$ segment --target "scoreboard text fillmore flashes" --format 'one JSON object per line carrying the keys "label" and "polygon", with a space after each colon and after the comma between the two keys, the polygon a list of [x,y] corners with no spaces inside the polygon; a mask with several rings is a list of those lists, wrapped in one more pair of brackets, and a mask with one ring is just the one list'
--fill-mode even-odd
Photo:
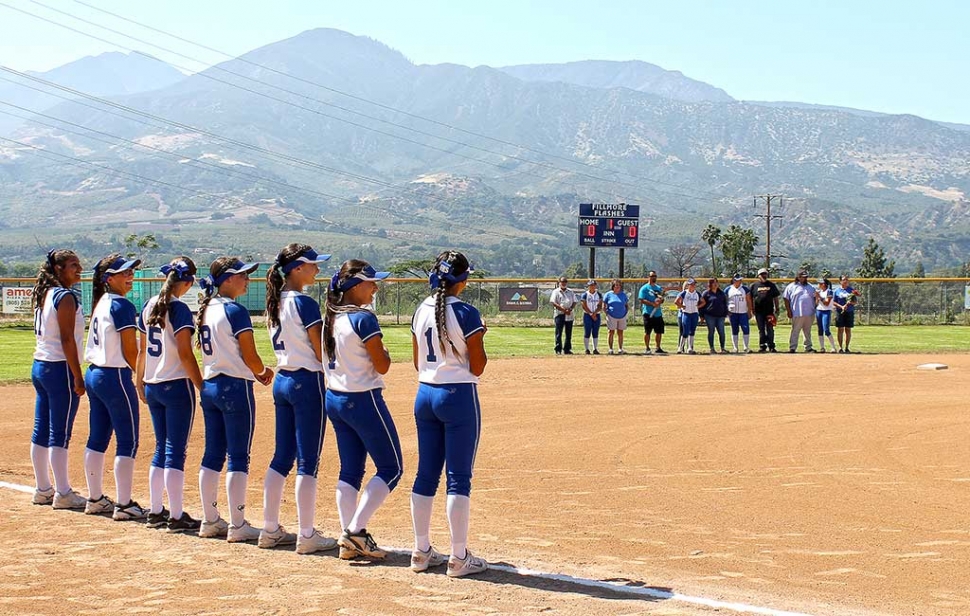
{"label": "scoreboard text fillmore flashes", "polygon": [[579,245],[587,247],[607,247],[634,248],[638,247],[639,229],[639,206],[626,204],[599,204],[589,203],[580,205],[579,224]]}

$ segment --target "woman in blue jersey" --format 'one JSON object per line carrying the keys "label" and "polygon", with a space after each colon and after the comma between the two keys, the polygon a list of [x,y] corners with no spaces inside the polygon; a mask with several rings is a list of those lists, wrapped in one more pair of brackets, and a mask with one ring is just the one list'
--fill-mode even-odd
{"label": "woman in blue jersey", "polygon": [[[325,385],[321,360],[321,339],[322,317],[319,305],[314,299],[303,293],[304,288],[313,284],[320,269],[318,264],[329,259],[331,255],[319,255],[309,245],[293,243],[283,248],[277,256],[267,275],[266,290],[266,316],[270,337],[278,365],[273,390],[275,409],[275,451],[264,481],[264,524],[257,543],[261,549],[296,543],[296,553],[305,554],[336,548],[336,540],[321,535],[314,527],[317,486],[317,473],[325,429],[324,402]],[[279,522],[280,508],[287,476],[296,462],[297,470],[295,489],[299,534],[288,533]]]}
{"label": "woman in blue jersey", "polygon": [[447,513],[451,534],[451,555],[448,561],[447,575],[456,577],[483,572],[488,568],[486,561],[473,555],[467,548],[472,473],[480,435],[481,415],[477,391],[478,378],[486,368],[487,358],[483,340],[486,328],[477,309],[459,299],[472,270],[465,256],[456,251],[446,251],[438,255],[429,279],[433,294],[423,301],[415,311],[412,321],[413,362],[418,374],[419,385],[414,408],[417,427],[419,459],[411,500],[415,545],[411,560],[411,570],[420,571],[445,563],[444,557],[430,545],[430,526],[433,500],[437,490],[443,466],[447,465]]}
{"label": "woman in blue jersey", "polygon": [[[36,343],[31,379],[36,392],[34,428],[31,440],[30,454],[35,477],[34,505],[53,505],[53,509],[80,509],[85,507],[86,499],[72,489],[68,469],[68,447],[81,396],[85,393],[80,361],[84,322],[79,294],[71,289],[81,280],[82,266],[76,254],[69,250],[51,250],[39,270],[32,294]],[[53,486],[50,479],[51,470],[54,478]]]}
{"label": "woman in blue jersey", "polygon": [[[138,328],[141,334],[135,383],[141,399],[148,406],[156,440],[155,450],[149,469],[150,507],[146,524],[153,529],[165,527],[174,532],[198,530],[201,522],[193,518],[183,510],[184,474],[187,442],[194,422],[196,402],[196,389],[202,389],[202,375],[193,350],[192,339],[195,327],[191,310],[180,298],[187,293],[195,281],[196,265],[190,258],[182,255],[160,269],[165,280],[158,294],[146,301],[139,315]],[[163,493],[168,494],[169,510],[163,507]]]}
{"label": "woman in blue jersey", "polygon": [[[378,281],[389,277],[389,272],[378,272],[364,260],[345,261],[329,283],[323,334],[324,366],[328,380],[326,411],[334,428],[340,461],[340,471],[336,491],[338,513],[343,531],[339,540],[341,559],[360,557],[382,560],[386,555],[366,529],[371,518],[400,480],[403,470],[403,458],[396,427],[382,396],[383,378],[390,366],[390,359],[376,315],[368,307],[373,305]],[[376,473],[360,493],[368,454],[374,462]]]}
{"label": "woman in blue jersey", "polygon": [[[137,364],[136,307],[124,296],[132,290],[135,268],[140,264],[140,260],[129,260],[116,253],[100,260],[93,271],[92,317],[84,357],[90,364],[85,376],[85,384],[90,403],[90,432],[84,459],[89,495],[85,510],[86,514],[101,514],[113,511],[112,517],[116,520],[144,519],[148,512],[131,498],[135,457],[138,445],[139,415],[138,397],[133,383],[133,371]],[[116,456],[114,462],[117,501],[113,502],[103,494],[102,486],[105,454],[113,432],[116,438]]]}
{"label": "woman in blue jersey", "polygon": [[[234,300],[246,292],[249,282],[249,275],[259,264],[246,264],[235,257],[220,257],[211,264],[209,275],[199,281],[204,293],[198,313],[198,345],[202,351],[204,380],[200,398],[205,426],[205,444],[199,479],[204,518],[199,533],[200,537],[227,537],[229,542],[256,541],[261,533],[244,519],[251,446],[255,424],[254,380],[266,386],[273,378],[273,369],[265,367],[256,350],[252,322],[246,308]],[[219,475],[228,456],[226,487],[231,521],[227,524],[220,516],[217,508]]]}

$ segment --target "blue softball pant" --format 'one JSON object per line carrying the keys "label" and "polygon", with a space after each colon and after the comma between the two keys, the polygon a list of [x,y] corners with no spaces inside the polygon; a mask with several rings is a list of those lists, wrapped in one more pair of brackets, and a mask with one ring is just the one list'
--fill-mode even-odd
{"label": "blue softball pant", "polygon": [[275,408],[275,451],[269,467],[286,477],[296,463],[298,475],[316,476],[325,432],[324,393],[325,389],[323,372],[300,369],[295,371],[280,370],[274,379],[273,392]]}
{"label": "blue softball pant", "polygon": [[403,473],[403,457],[396,427],[379,388],[363,392],[345,392],[326,390],[326,412],[333,426],[340,460],[339,480],[360,489],[365,470],[366,456],[370,455],[376,467],[376,475],[383,480],[391,491],[396,487]]}
{"label": "blue softball pant", "polygon": [[85,384],[90,406],[90,431],[87,448],[100,453],[106,452],[113,432],[116,437],[116,456],[134,458],[137,452],[139,428],[139,410],[138,397],[134,386],[131,368],[106,368],[90,365],[85,375]]}
{"label": "blue softball pant", "polygon": [[481,414],[476,385],[472,383],[435,384],[419,383],[414,410],[417,428],[419,462],[412,492],[425,496],[435,496],[442,470],[446,468],[448,494],[469,496],[474,465],[481,429]]}
{"label": "blue softball pant", "polygon": [[584,313],[583,318],[584,338],[591,338],[598,339],[599,331],[603,318],[602,316],[594,320],[590,315]]}
{"label": "blue softball pant", "polygon": [[689,337],[695,335],[697,326],[699,322],[699,313],[683,313],[681,317],[682,329],[682,337]]}
{"label": "blue softball pant", "polygon": [[53,362],[34,360],[31,373],[31,380],[36,392],[34,424],[31,442],[42,447],[56,447],[67,448],[72,435],[74,422],[78,411],[80,398],[74,392],[74,378],[66,361]]}
{"label": "blue softball pant", "polygon": [[200,398],[205,428],[205,445],[201,465],[206,468],[220,473],[228,456],[228,472],[248,472],[251,447],[255,424],[255,406],[253,392],[253,381],[225,375],[219,375],[204,381]]}
{"label": "blue softball pant", "polygon": [[731,313],[729,316],[732,335],[736,336],[741,332],[745,335],[749,335],[750,330],[748,313]]}
{"label": "blue softball pant", "polygon": [[154,455],[150,465],[159,468],[169,468],[184,471],[187,443],[194,422],[196,403],[195,387],[188,378],[145,384],[145,395],[151,418],[156,441]]}
{"label": "blue softball pant", "polygon": [[830,328],[832,319],[832,310],[816,310],[816,319],[818,335],[831,336]]}

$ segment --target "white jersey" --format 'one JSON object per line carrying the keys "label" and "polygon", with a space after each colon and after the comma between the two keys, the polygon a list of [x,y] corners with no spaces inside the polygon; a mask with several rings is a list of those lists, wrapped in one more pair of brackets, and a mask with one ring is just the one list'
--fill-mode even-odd
{"label": "white jersey", "polygon": [[823,300],[832,300],[834,297],[831,289],[822,290],[818,288],[817,292],[819,297],[816,307],[816,311],[833,311],[835,302],[831,301],[826,305]]}
{"label": "white jersey", "polygon": [[136,328],[137,312],[134,305],[123,296],[111,293],[105,293],[93,309],[84,358],[92,365],[105,368],[125,368],[129,366],[124,357],[120,332]]}
{"label": "white jersey", "polygon": [[204,323],[200,327],[201,346],[203,359],[203,378],[208,379],[223,375],[255,381],[255,377],[242,358],[238,337],[241,333],[253,330],[252,321],[245,307],[231,299],[218,296],[211,299],[204,314]]}
{"label": "white jersey", "polygon": [[143,307],[138,320],[138,328],[145,336],[146,349],[144,382],[149,383],[158,383],[188,378],[188,374],[183,366],[179,357],[175,335],[184,330],[194,331],[194,324],[192,314],[188,306],[178,298],[172,297],[163,327],[146,325],[151,312],[158,300],[158,296],[154,296],[147,301]]}
{"label": "white jersey", "polygon": [[33,358],[40,361],[54,362],[67,361],[60,339],[60,330],[57,318],[57,310],[61,301],[72,295],[76,307],[74,333],[79,363],[82,358],[84,324],[84,317],[79,294],[69,289],[62,287],[54,287],[47,291],[42,307],[35,310],[34,321],[34,327],[36,338],[35,352]]}
{"label": "white jersey", "polygon": [[681,292],[680,296],[682,300],[682,305],[681,312],[688,314],[694,314],[699,312],[698,306],[700,298],[700,296],[696,291],[692,292],[686,290]]}
{"label": "white jersey", "polygon": [[435,303],[434,296],[430,296],[421,303],[413,315],[411,330],[417,341],[419,382],[431,384],[464,383],[479,383],[478,377],[472,374],[469,369],[469,360],[466,339],[477,332],[484,330],[479,310],[453,296],[446,297],[445,319],[447,331],[452,344],[444,344],[446,349],[442,350],[435,317]]}
{"label": "white jersey", "polygon": [[281,294],[279,310],[280,327],[269,326],[269,334],[279,370],[294,370],[304,369],[315,371],[322,371],[321,361],[317,359],[307,332],[308,328],[322,323],[322,318],[319,304],[309,296],[297,291],[286,291]]}
{"label": "white jersey", "polygon": [[384,388],[383,377],[375,369],[371,358],[365,346],[366,342],[376,336],[383,337],[376,315],[369,311],[363,310],[358,312],[335,315],[333,327],[336,351],[335,358],[324,358],[324,368],[327,378],[328,388],[336,391],[347,392],[361,392]]}
{"label": "white jersey", "polygon": [[733,314],[748,314],[748,307],[747,298],[750,293],[749,289],[744,284],[737,288],[731,284],[726,291],[727,300],[729,312]]}

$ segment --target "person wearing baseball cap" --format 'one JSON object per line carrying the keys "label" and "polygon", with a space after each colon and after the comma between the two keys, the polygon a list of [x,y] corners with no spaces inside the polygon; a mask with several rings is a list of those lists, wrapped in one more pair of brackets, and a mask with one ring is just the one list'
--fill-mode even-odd
{"label": "person wearing baseball cap", "polygon": [[759,333],[759,353],[776,352],[774,336],[774,330],[779,309],[779,298],[781,294],[776,285],[769,280],[769,269],[762,268],[757,271],[758,276],[756,281],[750,286],[753,310]]}
{"label": "person wearing baseball cap", "polygon": [[584,345],[586,354],[591,354],[590,342],[592,339],[592,354],[599,355],[598,348],[598,336],[601,322],[600,313],[603,308],[603,296],[597,289],[597,284],[595,280],[591,279],[586,283],[587,291],[581,294],[580,299],[581,306],[585,314],[583,315],[584,335]]}
{"label": "person wearing baseball cap", "polygon": [[783,295],[787,314],[792,323],[792,328],[789,341],[789,353],[795,353],[797,348],[799,333],[803,335],[805,352],[814,353],[811,331],[815,316],[815,289],[808,281],[808,271],[800,270],[797,274],[794,281],[787,286]]}
{"label": "person wearing baseball cap", "polygon": [[[683,329],[682,338],[682,342],[686,339],[686,352],[691,355],[695,355],[694,344],[694,338],[699,319],[699,312],[705,305],[705,301],[696,290],[696,281],[693,277],[686,280],[686,289],[677,296],[675,303],[682,312],[681,320]],[[677,352],[682,353],[682,349]]]}

